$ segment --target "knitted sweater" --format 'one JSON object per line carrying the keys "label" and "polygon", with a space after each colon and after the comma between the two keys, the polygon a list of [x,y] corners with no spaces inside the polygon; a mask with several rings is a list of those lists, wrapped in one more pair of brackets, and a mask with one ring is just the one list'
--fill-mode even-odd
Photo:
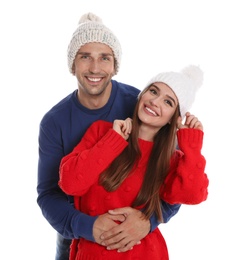
{"label": "knitted sweater", "polygon": [[[37,201],[45,218],[58,233],[69,239],[83,237],[89,240],[94,241],[92,233],[94,223],[97,216],[89,216],[75,209],[73,205],[73,197],[67,195],[58,187],[59,173],[59,167],[62,157],[70,153],[83,136],[89,126],[94,122],[101,119],[112,123],[115,119],[125,119],[128,117],[132,117],[133,111],[137,101],[137,96],[140,90],[129,85],[112,80],[112,88],[109,100],[104,106],[98,109],[89,109],[83,106],[78,100],[76,90],[60,101],[45,114],[40,123],[39,136],[39,148],[38,181],[37,188],[38,196]],[[174,205],[163,203],[163,217],[167,223],[170,218],[178,212],[180,204]],[[151,230],[154,230],[159,224],[155,214],[150,218],[151,226]]]}
{"label": "knitted sweater", "polygon": [[[75,206],[80,210],[90,215],[94,216],[105,213],[110,209],[121,207],[131,206],[141,187],[148,159],[153,146],[153,142],[138,139],[141,151],[141,157],[137,166],[131,172],[118,189],[112,192],[107,192],[98,182],[99,176],[109,165],[123,150],[129,144],[121,136],[112,129],[112,123],[101,121],[97,121],[89,128],[79,144],[75,147],[73,151],[62,159],[60,169],[60,179],[59,184],[65,193],[75,196]],[[201,154],[203,135],[203,131],[192,129],[181,129],[177,133],[180,150],[176,151],[171,162],[171,169],[164,182],[161,192],[161,199],[171,204],[179,203],[190,204],[198,204],[207,199],[208,178],[204,172],[205,166],[205,159]],[[76,256],[78,260],[121,259],[168,259],[168,254],[165,241],[158,228],[157,228],[143,239],[141,244],[129,251],[124,253],[119,253],[115,250],[108,251],[104,247],[92,242],[82,239],[75,241],[71,251],[71,260]]]}

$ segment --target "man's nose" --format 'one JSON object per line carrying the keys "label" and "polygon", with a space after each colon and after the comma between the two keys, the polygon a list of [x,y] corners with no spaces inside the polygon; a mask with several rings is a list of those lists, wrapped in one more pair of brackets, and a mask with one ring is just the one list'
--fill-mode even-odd
{"label": "man's nose", "polygon": [[101,67],[98,61],[96,60],[92,60],[90,64],[89,69],[90,71],[95,73],[100,71],[101,69]]}

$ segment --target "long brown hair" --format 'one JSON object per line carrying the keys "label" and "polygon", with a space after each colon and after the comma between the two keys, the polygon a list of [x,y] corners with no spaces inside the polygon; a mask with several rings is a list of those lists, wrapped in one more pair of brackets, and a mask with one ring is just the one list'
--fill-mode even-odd
{"label": "long brown hair", "polygon": [[[135,207],[145,205],[144,213],[146,218],[149,219],[154,212],[155,212],[160,222],[164,221],[163,220],[161,208],[161,201],[159,195],[160,189],[169,170],[171,157],[176,148],[176,126],[178,115],[180,114],[178,106],[170,122],[162,127],[154,137],[154,142],[150,157],[148,161],[147,167],[141,189],[132,206]],[[141,155],[138,142],[138,130],[141,123],[140,119],[138,117],[138,109],[140,101],[140,97],[150,88],[148,86],[140,93],[137,104],[134,111],[132,126],[132,131],[128,140],[128,146],[123,151],[100,176],[100,184],[108,191],[113,191],[117,189],[128,175],[132,169],[137,163]]]}

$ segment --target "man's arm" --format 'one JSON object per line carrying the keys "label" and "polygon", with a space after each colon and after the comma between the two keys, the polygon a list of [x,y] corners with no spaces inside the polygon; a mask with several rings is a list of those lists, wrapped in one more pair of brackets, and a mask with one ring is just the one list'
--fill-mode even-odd
{"label": "man's arm", "polygon": [[[103,242],[98,240],[99,234],[93,237],[93,231],[99,222],[104,222],[104,217],[107,224],[103,232],[109,229],[112,237],[117,236],[114,241],[118,243],[114,247],[118,248],[119,239],[123,239],[118,232],[118,228],[126,227],[126,233],[122,233],[122,235],[126,235],[126,239],[130,248],[135,244],[139,242],[150,230],[154,230],[159,224],[155,217],[148,221],[144,221],[141,213],[137,210],[130,208],[128,218],[120,225],[118,225],[113,221],[117,218],[115,217],[109,222],[110,216],[105,214],[100,218],[89,216],[75,209],[73,205],[69,201],[67,195],[62,192],[58,185],[59,175],[59,167],[61,159],[64,155],[62,141],[60,140],[61,136],[57,131],[57,126],[52,126],[51,124],[47,127],[41,124],[39,138],[39,153],[38,176],[38,182],[37,189],[38,195],[37,202],[41,209],[44,216],[54,229],[66,238],[71,239],[82,237],[90,241]],[[175,211],[166,209],[165,208],[166,215],[165,220],[176,213]],[[139,230],[145,231],[143,234],[139,234]],[[123,220],[120,212],[119,221]],[[95,223],[95,219],[100,220]],[[136,232],[130,232],[136,229]],[[110,245],[107,242],[106,245]]]}
{"label": "man's arm", "polygon": [[[96,237],[96,234],[93,233],[95,238],[98,243],[103,245],[112,250],[117,248],[119,252],[124,252],[132,249],[134,245],[139,244],[144,237],[150,232],[157,228],[160,223],[154,213],[150,220],[145,219],[143,214],[141,211],[128,207],[108,211],[112,215],[118,214],[122,214],[126,217],[125,221],[108,231],[102,233],[100,236]],[[181,205],[179,204],[171,205],[163,201],[162,202],[162,211],[165,224],[177,213]],[[94,229],[96,224],[94,224],[93,231]]]}
{"label": "man's arm", "polygon": [[[163,223],[167,223],[173,216],[177,214],[181,206],[181,204],[174,204],[172,205],[162,200],[161,200],[163,220]],[[160,223],[157,219],[154,213],[150,220],[151,222],[151,231],[153,231]]]}
{"label": "man's arm", "polygon": [[[68,239],[75,239],[82,237],[88,240],[95,242],[93,235],[93,226],[97,218],[99,220],[95,223],[101,223],[101,227],[105,228],[100,232],[102,233],[117,226],[116,221],[124,221],[124,215],[116,215],[104,214],[98,217],[97,216],[93,217],[85,214],[75,209],[72,198],[67,196],[58,186],[59,174],[59,167],[61,159],[64,155],[63,144],[60,133],[57,126],[50,122],[48,128],[46,124],[40,124],[39,143],[39,153],[38,172],[37,191],[38,195],[37,202],[41,210],[43,215],[54,229],[64,237]],[[102,225],[103,222],[105,226]]]}
{"label": "man's arm", "polygon": [[97,217],[92,217],[82,213],[74,208],[72,197],[68,197],[58,186],[59,174],[59,167],[61,159],[65,155],[64,146],[64,142],[61,136],[60,129],[51,119],[47,120],[47,118],[40,124],[39,141],[39,151],[38,172],[37,191],[38,195],[37,202],[41,209],[43,215],[54,229],[64,237],[68,239],[71,239],[83,237],[90,241],[94,241],[92,231],[94,222]]}
{"label": "man's arm", "polygon": [[43,215],[54,229],[64,237],[68,239],[78,238],[82,236],[90,240],[94,240],[90,230],[93,226],[95,219],[84,214],[74,208],[72,202],[68,196],[62,192],[58,185],[59,172],[58,174],[60,161],[63,155],[63,149],[57,140],[58,138],[56,134],[52,134],[47,128],[41,126],[39,138],[39,151],[38,174],[37,192],[38,194],[37,202],[41,210]]}

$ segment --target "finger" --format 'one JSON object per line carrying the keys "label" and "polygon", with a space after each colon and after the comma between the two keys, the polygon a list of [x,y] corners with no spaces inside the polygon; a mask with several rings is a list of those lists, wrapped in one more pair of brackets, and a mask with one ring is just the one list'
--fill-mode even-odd
{"label": "finger", "polygon": [[121,120],[115,120],[113,124],[113,128],[117,133],[122,134],[123,121]]}
{"label": "finger", "polygon": [[132,120],[129,118],[128,117],[125,121],[125,134],[128,135],[131,133],[132,125]]}
{"label": "finger", "polygon": [[[118,225],[111,229],[102,233],[100,238],[105,241],[107,241],[107,244],[106,245],[110,244],[114,242],[118,242],[122,239],[124,238],[124,234],[122,234],[122,226]],[[114,238],[115,237],[117,238]],[[113,240],[110,240],[111,239]]]}
{"label": "finger", "polygon": [[124,207],[122,208],[118,208],[111,210],[108,211],[109,214],[114,215],[119,215],[117,214],[125,215],[129,215],[130,213],[130,208],[128,207]]}
{"label": "finger", "polygon": [[185,125],[190,128],[193,128],[195,124],[198,120],[198,118],[193,115],[188,115],[190,116],[187,116],[185,121]]}
{"label": "finger", "polygon": [[108,250],[112,250],[115,249],[116,251],[116,248],[118,252],[125,252],[133,249],[133,246],[137,244],[138,243],[136,243],[133,241],[127,243],[124,239],[123,242],[122,240],[119,244],[118,242],[117,244],[110,247],[107,247]]}
{"label": "finger", "polygon": [[182,118],[179,116],[177,120],[177,128],[180,129],[184,127],[182,123]]}
{"label": "finger", "polygon": [[177,128],[180,129],[185,128],[185,126],[181,123],[179,124],[177,124]]}
{"label": "finger", "polygon": [[115,237],[108,240],[104,240],[101,244],[107,248],[109,250],[118,250],[118,252],[125,252],[132,249],[134,245],[138,245],[142,242],[138,241],[138,242],[133,241],[129,241],[127,237],[122,238],[123,236],[119,235],[121,236],[115,236]]}
{"label": "finger", "polygon": [[189,126],[191,121],[192,121],[195,116],[190,114],[188,116],[187,114],[185,121],[185,125]]}
{"label": "finger", "polygon": [[126,217],[122,214],[118,214],[112,215],[110,214],[109,218],[114,221],[118,221],[121,222],[125,221]]}
{"label": "finger", "polygon": [[120,248],[116,251],[119,252],[125,252],[133,249],[133,246],[138,245],[138,243],[131,242],[129,243],[122,248]]}
{"label": "finger", "polygon": [[113,250],[113,249],[117,249],[123,247],[128,243],[131,241],[128,241],[127,237],[126,236],[123,232],[122,232],[117,235],[107,238],[109,239],[104,239],[101,244],[104,246],[107,246],[107,248]]}
{"label": "finger", "polygon": [[197,121],[195,125],[195,128],[203,131],[203,126],[201,122],[199,121]]}
{"label": "finger", "polygon": [[125,135],[129,135],[130,133],[130,126],[128,122],[125,122],[125,127],[124,125],[123,131]]}
{"label": "finger", "polygon": [[141,243],[141,241],[136,242],[132,241],[130,242],[123,247],[118,249],[117,251],[120,252],[125,252],[131,250],[132,250],[135,245],[140,245]]}
{"label": "finger", "polygon": [[198,118],[197,117],[193,117],[195,118],[192,118],[189,124],[190,129],[191,128],[194,128],[197,122],[198,122]]}
{"label": "finger", "polygon": [[128,131],[127,131],[129,135],[131,133],[132,127],[132,122],[131,119],[128,123]]}

